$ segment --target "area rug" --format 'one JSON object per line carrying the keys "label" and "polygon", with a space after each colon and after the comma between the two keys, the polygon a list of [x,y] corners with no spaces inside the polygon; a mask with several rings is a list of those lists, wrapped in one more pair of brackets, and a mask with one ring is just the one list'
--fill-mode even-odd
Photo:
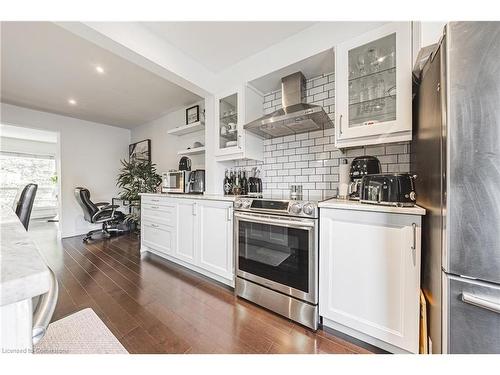
{"label": "area rug", "polygon": [[38,344],[34,348],[35,354],[128,354],[127,351],[91,308],[87,308],[50,324],[46,334]]}

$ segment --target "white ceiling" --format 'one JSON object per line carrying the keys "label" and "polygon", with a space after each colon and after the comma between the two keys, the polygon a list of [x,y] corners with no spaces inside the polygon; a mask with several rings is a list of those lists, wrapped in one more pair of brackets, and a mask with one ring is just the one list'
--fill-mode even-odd
{"label": "white ceiling", "polygon": [[[126,128],[131,128],[158,118],[163,114],[199,101],[200,97],[104,49],[77,36],[50,22],[1,22],[1,101],[12,104]],[[94,68],[98,65],[104,68],[105,74],[98,74]],[[78,105],[72,106],[68,104],[68,98],[74,98]]]}
{"label": "white ceiling", "polygon": [[26,140],[30,140],[42,142],[53,143],[57,143],[57,133],[55,132],[26,128],[22,127],[3,124],[0,124],[0,136],[3,137],[13,138]]}
{"label": "white ceiling", "polygon": [[334,52],[332,48],[287,66],[250,82],[250,84],[261,92],[265,94],[281,89],[281,78],[298,71],[302,72],[306,79],[309,79],[324,74],[334,72]]}
{"label": "white ceiling", "polygon": [[141,24],[213,72],[217,73],[240,61],[277,43],[313,25],[315,22],[143,22]]}

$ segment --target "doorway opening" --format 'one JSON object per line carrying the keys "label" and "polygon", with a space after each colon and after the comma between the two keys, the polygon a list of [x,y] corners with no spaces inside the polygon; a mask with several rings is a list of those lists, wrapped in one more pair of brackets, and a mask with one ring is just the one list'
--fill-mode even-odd
{"label": "doorway opening", "polygon": [[60,156],[59,133],[55,132],[4,124],[0,124],[0,205],[14,208],[23,189],[30,182],[38,185],[28,228],[28,232],[43,232],[45,237],[51,231],[51,236],[59,237],[59,221],[61,216],[60,179]]}

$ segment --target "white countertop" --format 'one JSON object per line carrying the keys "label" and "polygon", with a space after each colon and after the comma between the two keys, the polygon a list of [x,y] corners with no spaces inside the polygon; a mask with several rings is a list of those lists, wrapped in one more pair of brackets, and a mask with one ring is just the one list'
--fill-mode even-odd
{"label": "white countertop", "polygon": [[165,193],[142,193],[141,196],[146,196],[167,197],[172,198],[195,199],[208,200],[229,201],[234,201],[236,197],[234,196],[227,196],[219,194],[185,194]]}
{"label": "white countertop", "polygon": [[409,207],[404,207],[388,206],[364,203],[359,202],[359,201],[334,198],[318,203],[320,208],[328,208],[339,209],[354,210],[363,211],[380,212],[401,214],[420,215],[425,215],[425,209],[419,206]]}
{"label": "white countertop", "polygon": [[51,276],[48,268],[35,245],[28,235],[22,224],[15,213],[10,207],[2,206],[0,214],[0,261],[1,265],[0,282],[0,305],[5,305],[13,303],[40,295],[44,294],[50,289]]}

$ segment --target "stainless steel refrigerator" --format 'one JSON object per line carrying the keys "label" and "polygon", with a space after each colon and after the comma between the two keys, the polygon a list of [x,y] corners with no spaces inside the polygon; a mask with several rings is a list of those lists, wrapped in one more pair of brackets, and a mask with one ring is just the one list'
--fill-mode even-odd
{"label": "stainless steel refrigerator", "polygon": [[430,344],[434,353],[500,353],[500,22],[452,22],[445,27],[443,37],[419,74],[419,83],[414,100],[414,135],[412,145],[412,167],[418,176],[416,180],[417,203],[427,209],[422,232],[422,288],[428,304],[428,321]]}

